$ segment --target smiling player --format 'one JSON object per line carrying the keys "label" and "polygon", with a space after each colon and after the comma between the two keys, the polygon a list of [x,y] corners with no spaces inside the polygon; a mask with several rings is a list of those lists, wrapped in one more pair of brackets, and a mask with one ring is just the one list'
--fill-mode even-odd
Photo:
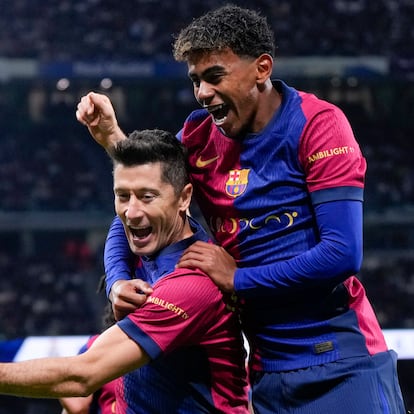
{"label": "smiling player", "polygon": [[175,265],[183,250],[197,240],[208,241],[208,237],[199,224],[186,215],[192,194],[192,186],[188,181],[186,166],[186,153],[183,146],[168,132],[157,130],[136,131],[111,150],[116,211],[123,223],[128,242],[138,261],[137,271],[153,283],[152,289],[146,289],[141,282],[138,290],[145,289],[149,296],[141,307],[102,333],[87,351],[74,357],[41,359],[0,365],[0,393],[21,396],[58,398],[68,396],[88,396],[114,378],[122,376],[117,385],[121,390],[116,392],[116,413],[121,414],[158,414],[173,413],[182,414],[221,413],[248,414],[247,382],[245,368],[245,353],[237,314],[233,310],[233,301],[229,294],[223,294],[206,274],[198,270],[176,269]]}

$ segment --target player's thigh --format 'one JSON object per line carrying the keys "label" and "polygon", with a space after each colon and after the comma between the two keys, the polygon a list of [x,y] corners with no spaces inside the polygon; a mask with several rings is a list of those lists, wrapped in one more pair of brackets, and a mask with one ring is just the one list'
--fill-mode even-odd
{"label": "player's thigh", "polygon": [[351,414],[399,414],[405,412],[397,377],[395,353],[385,352],[372,357],[353,358],[318,366],[288,372],[259,374],[253,375],[252,383],[253,399],[253,406],[256,414]]}

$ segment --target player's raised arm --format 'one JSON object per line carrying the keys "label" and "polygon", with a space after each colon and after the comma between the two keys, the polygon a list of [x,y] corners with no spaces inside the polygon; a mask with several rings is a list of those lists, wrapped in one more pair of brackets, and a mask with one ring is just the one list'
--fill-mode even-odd
{"label": "player's raised arm", "polygon": [[119,127],[114,109],[110,100],[106,95],[91,92],[82,97],[77,106],[76,117],[78,121],[88,127],[89,131],[97,143],[104,147],[107,150],[113,146],[116,142],[125,138],[125,135]]}

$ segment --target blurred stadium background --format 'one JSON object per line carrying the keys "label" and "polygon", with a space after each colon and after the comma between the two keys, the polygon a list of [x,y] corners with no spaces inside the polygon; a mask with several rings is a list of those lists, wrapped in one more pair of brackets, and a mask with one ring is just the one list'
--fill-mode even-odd
{"label": "blurred stadium background", "polygon": [[[46,354],[61,355],[74,352],[87,335],[99,331],[104,297],[95,293],[102,271],[102,250],[107,230],[114,214],[113,208],[110,165],[106,155],[93,141],[84,127],[76,123],[75,110],[79,97],[91,89],[111,96],[124,130],[158,127],[177,131],[185,117],[196,105],[184,66],[172,61],[170,37],[194,17],[224,2],[216,0],[122,0],[89,0],[0,0],[0,359],[9,361],[23,353],[29,357]],[[414,406],[414,168],[413,160],[414,106],[414,0],[258,0],[232,2],[260,9],[275,29],[278,54],[274,75],[301,89],[310,91],[337,104],[348,116],[368,162],[365,202],[365,260],[360,274],[391,346],[398,351],[401,382],[408,408]],[[51,414],[60,412],[58,402],[0,397],[0,414]]]}

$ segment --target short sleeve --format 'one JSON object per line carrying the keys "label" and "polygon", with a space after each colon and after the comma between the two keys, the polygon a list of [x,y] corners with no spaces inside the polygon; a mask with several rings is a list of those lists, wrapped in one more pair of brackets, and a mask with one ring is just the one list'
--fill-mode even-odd
{"label": "short sleeve", "polygon": [[[301,138],[299,156],[305,172],[308,189],[314,203],[347,199],[362,200],[366,166],[366,161],[354,136],[351,126],[342,111],[333,105],[329,105],[311,118]],[[306,106],[304,109],[306,114]]]}
{"label": "short sleeve", "polygon": [[153,358],[184,345],[189,345],[198,343],[210,326],[216,321],[223,309],[224,304],[221,292],[207,275],[183,269],[179,269],[157,282],[153,287],[153,292],[144,305],[122,321],[117,324]]}

